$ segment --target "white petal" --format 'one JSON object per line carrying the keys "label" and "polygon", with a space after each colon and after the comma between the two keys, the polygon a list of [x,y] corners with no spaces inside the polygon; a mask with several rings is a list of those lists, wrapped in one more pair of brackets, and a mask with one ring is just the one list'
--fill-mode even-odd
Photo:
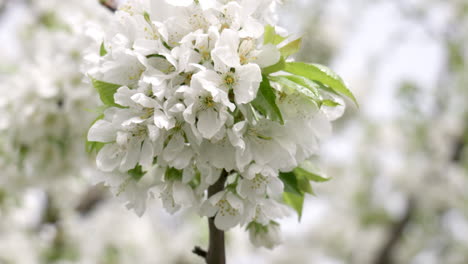
{"label": "white petal", "polygon": [[236,68],[236,85],[234,86],[235,100],[237,104],[245,104],[250,102],[255,99],[258,91],[259,85],[262,80],[261,71],[259,66],[254,64],[248,64]]}
{"label": "white petal", "polygon": [[194,177],[195,175],[195,171],[193,167],[191,166],[189,167],[185,167],[183,171],[182,182],[186,184],[190,182]]}
{"label": "white petal", "polygon": [[263,34],[264,30],[264,26],[255,19],[251,17],[247,17],[249,18],[246,18],[242,28],[242,30],[240,30],[239,35],[242,38],[251,37],[255,39],[260,37]]}
{"label": "white petal", "polygon": [[181,170],[187,167],[189,164],[193,156],[193,150],[187,147],[185,147],[184,150],[177,154],[174,159],[170,162],[171,166],[177,169],[179,169]]}
{"label": "white petal", "polygon": [[193,2],[193,0],[166,0],[167,3],[174,6],[181,6],[186,7],[192,4]]}
{"label": "white petal", "polygon": [[117,92],[114,95],[114,99],[115,103],[120,105],[123,106],[133,106],[134,104],[135,103],[131,100],[131,96],[135,94],[136,93],[135,91],[130,89],[126,86],[121,86],[123,87],[118,88]]}
{"label": "white petal", "polygon": [[154,156],[153,155],[153,147],[149,139],[144,140],[141,150],[139,162],[143,169],[143,170],[147,171],[152,167],[153,163]]}
{"label": "white petal", "polygon": [[273,197],[276,197],[283,193],[284,185],[282,181],[279,178],[275,177],[268,177],[268,190],[269,190],[268,194]]}
{"label": "white petal", "polygon": [[152,125],[148,125],[147,128],[148,126],[148,136],[150,139],[150,140],[154,142],[155,141],[159,138],[160,132],[158,128],[156,126]]}
{"label": "white petal", "polygon": [[108,172],[112,171],[117,168],[121,160],[121,155],[118,144],[107,144],[100,150],[96,158],[96,163],[98,168],[103,171]]}
{"label": "white petal", "polygon": [[240,211],[241,213],[243,210],[243,201],[236,195],[230,192],[230,193],[227,194],[226,199],[232,207]]}
{"label": "white petal", "polygon": [[141,141],[136,139],[130,139],[130,140],[127,146],[127,150],[124,156],[120,165],[120,171],[125,172],[132,169],[136,166],[138,162],[140,157],[141,147]]}
{"label": "white petal", "polygon": [[211,196],[208,200],[209,203],[213,205],[217,205],[215,204],[217,203],[224,197],[225,193],[225,191],[221,191]]}
{"label": "white petal", "polygon": [[115,141],[116,137],[116,131],[110,122],[103,120],[97,120],[91,127],[88,132],[88,136],[87,137],[89,141],[102,142],[110,142]]}
{"label": "white petal", "polygon": [[173,195],[175,203],[188,207],[193,205],[195,201],[195,197],[194,196],[193,191],[188,185],[178,181],[173,182]]}
{"label": "white petal", "polygon": [[215,215],[218,210],[218,208],[214,206],[207,200],[202,205],[200,209],[200,215],[210,217],[216,216]]}
{"label": "white petal", "polygon": [[212,51],[212,57],[216,67],[224,64],[229,67],[236,67],[240,65],[240,60],[238,52],[239,44],[239,38],[238,33],[230,29],[224,29],[221,35],[217,42],[215,47]]}
{"label": "white petal", "polygon": [[262,50],[255,61],[261,68],[267,67],[276,64],[279,60],[281,56],[281,54],[277,48],[277,47],[272,44],[268,44],[264,46],[263,45]]}
{"label": "white petal", "polygon": [[246,146],[244,141],[242,137],[243,132],[246,126],[246,121],[242,121],[237,123],[233,126],[232,130],[228,130],[228,134],[229,138],[230,141],[233,146],[238,148],[242,150],[244,150]]}
{"label": "white petal", "polygon": [[222,212],[218,211],[215,218],[215,226],[219,229],[225,231],[226,231],[235,226],[240,222],[240,215],[232,215],[228,213],[224,213],[224,215]]}
{"label": "white petal", "polygon": [[157,102],[153,99],[149,97],[142,93],[138,93],[131,96],[131,100],[135,101],[134,102],[139,104],[144,107],[149,108],[154,108],[159,106]]}
{"label": "white petal", "polygon": [[212,108],[206,110],[199,113],[197,127],[199,131],[203,137],[209,139],[213,137],[219,130],[223,124],[218,118],[218,113],[213,110]]}
{"label": "white petal", "polygon": [[168,143],[166,147],[163,152],[163,156],[165,160],[169,162],[175,159],[178,154],[183,150],[185,143],[185,141],[183,137],[179,134],[175,134]]}

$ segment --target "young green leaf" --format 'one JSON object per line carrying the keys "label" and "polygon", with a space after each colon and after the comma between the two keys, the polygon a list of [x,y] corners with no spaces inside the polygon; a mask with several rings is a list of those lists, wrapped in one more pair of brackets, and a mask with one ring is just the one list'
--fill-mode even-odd
{"label": "young green leaf", "polygon": [[166,171],[165,176],[165,180],[181,180],[182,178],[182,171],[174,168],[168,168]]}
{"label": "young green leaf", "polygon": [[277,45],[278,44],[282,42],[287,38],[277,34],[275,29],[274,27],[270,25],[266,25],[265,27],[264,34],[264,45],[269,44]]}
{"label": "young green leaf", "polygon": [[252,106],[257,110],[263,115],[269,118],[270,120],[280,122],[278,123],[285,124],[280,110],[276,103],[276,97],[275,93],[274,88],[272,88],[268,79],[264,74],[261,82],[257,96],[252,102]]}
{"label": "young green leaf", "polygon": [[281,48],[279,50],[281,54],[284,58],[286,58],[296,53],[300,50],[302,42],[302,38],[299,38],[287,44]]}
{"label": "young green leaf", "polygon": [[85,148],[87,153],[96,153],[100,151],[105,145],[106,143],[99,142],[87,141],[86,142]]}
{"label": "young green leaf", "polygon": [[312,81],[309,79],[302,76],[294,75],[288,75],[283,77],[302,86],[307,88],[311,92],[312,92],[318,99],[320,95],[319,91],[320,87],[319,86],[316,82]]}
{"label": "young green leaf", "polygon": [[315,173],[311,172],[310,171],[300,167],[298,167],[294,169],[294,174],[298,176],[298,177],[302,177],[307,179],[311,181],[318,182],[325,182],[330,180],[329,178],[325,178]]}
{"label": "young green leaf", "polygon": [[152,21],[151,21],[149,13],[145,11],[143,14],[145,21],[150,25],[152,25]]}
{"label": "young green leaf", "polygon": [[304,200],[304,195],[299,195],[291,193],[285,192],[283,194],[283,199],[286,204],[289,205],[297,212],[299,221],[301,220],[302,215]]}
{"label": "young green leaf", "polygon": [[280,71],[284,69],[286,64],[284,57],[280,57],[280,59],[276,64],[266,67],[262,69],[262,74],[267,75]]}
{"label": "young green leaf", "polygon": [[115,103],[114,99],[114,95],[118,88],[119,88],[123,85],[109,83],[102,81],[97,80],[92,78],[92,83],[94,88],[98,91],[101,101],[106,105],[110,106],[121,107],[121,106]]}
{"label": "young green leaf", "polygon": [[355,102],[356,106],[358,104],[356,99],[352,93],[346,86],[341,78],[327,67],[317,64],[308,64],[300,62],[287,62],[284,71],[288,72],[295,75],[299,75],[307,78],[313,81],[319,82],[327,86],[336,92],[346,96]]}
{"label": "young green leaf", "polygon": [[135,181],[139,181],[143,176],[146,173],[144,172],[143,171],[141,165],[137,165],[134,169],[128,171],[128,173]]}
{"label": "young green leaf", "polygon": [[331,100],[325,99],[327,100],[322,100],[321,103],[321,105],[332,107],[336,107],[342,105],[339,103]]}
{"label": "young green leaf", "polygon": [[[270,79],[286,88],[293,89],[291,90],[296,91],[308,97],[317,102],[321,101],[321,99],[319,95],[316,87],[312,86],[305,86],[301,84],[303,83],[297,82],[292,78],[290,77],[301,77],[299,76],[271,76]],[[310,82],[312,81],[307,80]]]}
{"label": "young green leaf", "polygon": [[298,185],[299,189],[304,193],[309,193],[307,194],[315,195],[314,191],[313,190],[310,182],[309,179],[303,176],[300,176],[296,174]]}
{"label": "young green leaf", "polygon": [[296,176],[293,172],[289,172],[285,173],[286,172],[281,172],[279,175],[280,180],[282,181],[285,187],[285,192],[286,192],[298,195],[303,195],[303,193],[299,187],[299,185]]}
{"label": "young green leaf", "polygon": [[104,45],[104,42],[102,42],[100,46],[100,56],[102,57],[106,55],[107,53],[107,51]]}

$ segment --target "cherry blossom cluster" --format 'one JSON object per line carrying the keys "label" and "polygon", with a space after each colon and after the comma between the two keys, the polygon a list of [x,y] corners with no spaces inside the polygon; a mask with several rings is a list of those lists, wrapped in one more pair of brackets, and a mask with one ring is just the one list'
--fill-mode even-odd
{"label": "cherry blossom cluster", "polygon": [[[150,1],[128,1],[116,11],[113,24],[104,30],[90,32],[101,44],[100,48],[87,56],[90,80],[99,93],[104,106],[102,113],[88,131],[88,141],[98,152],[96,160],[99,169],[110,174],[106,181],[117,195],[139,214],[144,212],[147,199],[158,196],[168,212],[173,213],[182,208],[194,208],[203,216],[214,217],[217,228],[227,230],[238,225],[246,226],[254,243],[260,246],[272,247],[279,242],[279,225],[274,221],[290,213],[282,198],[287,177],[281,179],[280,174],[292,171],[317,153],[320,140],[331,132],[331,120],[338,118],[344,112],[344,101],[334,92],[332,83],[342,81],[325,67],[309,66],[318,72],[320,82],[313,82],[313,76],[306,78],[303,72],[308,66],[288,59],[299,41],[290,42],[283,29],[273,27],[276,1],[270,0],[167,0],[165,5],[155,5]],[[207,195],[208,188],[216,184],[224,187],[212,195]]]}
{"label": "cherry blossom cluster", "polygon": [[10,195],[31,186],[40,186],[49,189],[55,188],[51,180],[58,182],[76,177],[82,174],[82,169],[93,166],[80,139],[84,137],[95,114],[89,111],[98,105],[98,98],[92,88],[83,82],[83,74],[80,72],[84,50],[92,44],[92,40],[83,35],[84,23],[91,20],[97,21],[109,18],[107,12],[97,3],[93,1],[82,2],[78,1],[64,3],[63,1],[38,1],[26,6],[18,28],[21,44],[16,47],[20,53],[10,72],[1,76],[0,89],[2,93],[0,100],[0,167],[4,168],[0,181]]}

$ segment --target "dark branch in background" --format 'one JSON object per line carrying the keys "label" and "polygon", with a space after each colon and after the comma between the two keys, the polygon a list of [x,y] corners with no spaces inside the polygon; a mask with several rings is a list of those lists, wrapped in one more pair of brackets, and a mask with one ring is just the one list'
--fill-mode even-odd
{"label": "dark branch in background", "polygon": [[79,203],[76,207],[76,211],[80,213],[83,217],[87,215],[95,209],[100,202],[104,200],[105,196],[105,187],[101,184],[100,184],[91,188],[84,194]]}
{"label": "dark branch in background", "polygon": [[415,208],[415,203],[413,198],[408,199],[408,204],[405,213],[402,218],[391,227],[388,238],[379,252],[376,259],[373,263],[376,264],[394,264],[393,255],[394,249],[402,238],[404,233],[405,229],[410,222],[414,212]]}
{"label": "dark branch in background", "polygon": [[112,12],[116,12],[117,10],[117,4],[115,0],[99,0],[100,4],[107,8],[108,10]]}
{"label": "dark branch in background", "polygon": [[463,151],[466,143],[464,139],[463,138],[459,138],[456,142],[454,148],[453,156],[452,157],[452,161],[455,162],[460,162],[462,157]]}
{"label": "dark branch in background", "polygon": [[[207,264],[226,264],[225,248],[225,244],[224,231],[218,230],[214,223],[214,217],[210,217],[208,220],[209,224],[209,247],[207,252],[199,247],[195,247],[192,252],[197,255],[205,259]],[[228,174],[224,169],[220,177],[217,182],[212,185],[208,188],[208,197],[210,197],[224,189],[224,185],[226,181]]]}
{"label": "dark branch in background", "polygon": [[48,193],[46,193],[44,208],[43,212],[42,213],[42,217],[38,227],[36,228],[40,229],[45,225],[55,225],[59,222],[60,218],[59,210],[56,206],[51,195]]}
{"label": "dark branch in background", "polygon": [[457,137],[455,143],[453,151],[452,160],[452,161],[456,163],[462,161],[463,155],[464,150],[468,142],[468,127],[465,127],[465,128],[461,135]]}

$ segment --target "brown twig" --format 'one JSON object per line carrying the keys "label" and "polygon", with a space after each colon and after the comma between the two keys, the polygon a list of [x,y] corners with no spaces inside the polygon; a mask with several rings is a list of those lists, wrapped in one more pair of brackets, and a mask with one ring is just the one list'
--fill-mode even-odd
{"label": "brown twig", "polygon": [[115,0],[99,0],[100,4],[107,8],[108,10],[112,12],[116,12],[117,10],[117,4]]}
{"label": "brown twig", "polygon": [[207,255],[207,252],[201,248],[197,246],[196,246],[193,250],[192,252],[197,255],[205,259],[206,259]]}
{"label": "brown twig", "polygon": [[[210,217],[208,220],[209,226],[209,246],[208,251],[205,251],[199,247],[195,247],[192,252],[197,255],[205,259],[207,264],[226,264],[225,245],[224,231],[219,230],[214,223],[214,217]],[[224,185],[228,174],[224,169],[221,175],[217,182],[212,185],[208,188],[208,197],[210,197],[224,189]]]}

